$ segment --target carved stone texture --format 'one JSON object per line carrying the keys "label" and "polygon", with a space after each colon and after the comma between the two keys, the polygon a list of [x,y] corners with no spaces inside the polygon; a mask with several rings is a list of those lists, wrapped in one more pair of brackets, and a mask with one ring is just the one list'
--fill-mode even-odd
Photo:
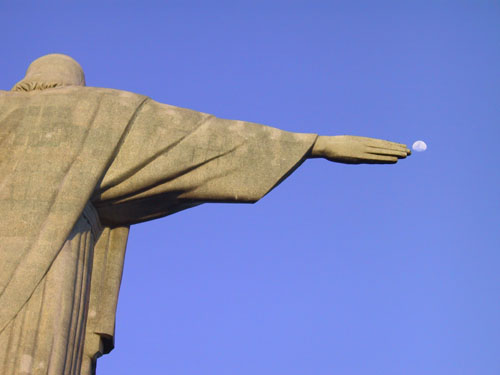
{"label": "carved stone texture", "polygon": [[0,92],[0,374],[95,374],[96,358],[113,350],[116,306],[129,227],[133,224],[161,217],[207,202],[256,202],[285,178],[308,157],[324,157],[333,161],[348,163],[392,163],[410,154],[406,146],[391,142],[359,137],[319,137],[314,134],[292,133],[253,123],[220,119],[211,115],[160,103],[138,94],[110,89],[85,87],[84,73],[78,63],[68,56],[53,54],[38,58],[29,66],[25,78],[8,91]]}

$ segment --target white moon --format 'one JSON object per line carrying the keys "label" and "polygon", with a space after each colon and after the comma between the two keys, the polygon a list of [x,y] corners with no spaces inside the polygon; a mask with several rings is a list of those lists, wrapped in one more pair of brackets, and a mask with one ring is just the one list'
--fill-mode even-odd
{"label": "white moon", "polygon": [[426,150],[427,148],[427,147],[426,143],[420,140],[417,141],[412,144],[412,149],[418,152],[422,152]]}

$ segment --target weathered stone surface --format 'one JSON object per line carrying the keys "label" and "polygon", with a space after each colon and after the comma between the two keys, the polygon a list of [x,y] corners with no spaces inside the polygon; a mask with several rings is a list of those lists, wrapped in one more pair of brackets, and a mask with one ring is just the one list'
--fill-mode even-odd
{"label": "weathered stone surface", "polygon": [[347,163],[393,163],[409,154],[405,145],[369,138],[346,136],[320,137],[313,134],[292,133],[253,123],[220,119],[210,115],[159,103],[140,95],[116,90],[86,87],[83,71],[73,59],[64,55],[46,55],[31,64],[24,79],[10,91],[0,91],[0,374],[93,374],[97,357],[110,351],[114,345],[114,320],[129,225],[165,216],[207,202],[256,202],[309,157],[323,157],[331,161]]}

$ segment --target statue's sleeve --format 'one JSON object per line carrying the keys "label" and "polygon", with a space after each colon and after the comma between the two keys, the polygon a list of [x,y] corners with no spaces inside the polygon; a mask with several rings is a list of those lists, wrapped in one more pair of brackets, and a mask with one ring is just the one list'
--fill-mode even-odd
{"label": "statue's sleeve", "polygon": [[211,115],[148,100],[137,113],[113,161],[96,192],[93,199],[103,221],[109,225],[131,224],[163,216],[206,202],[236,202],[251,203],[257,201],[285,178],[304,161],[317,136],[313,134],[293,133],[254,123],[221,119]]}

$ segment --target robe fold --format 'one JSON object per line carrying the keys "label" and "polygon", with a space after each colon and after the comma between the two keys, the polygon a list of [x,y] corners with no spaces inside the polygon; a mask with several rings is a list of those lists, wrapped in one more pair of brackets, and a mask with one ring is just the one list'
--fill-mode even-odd
{"label": "robe fold", "polygon": [[207,202],[256,202],[299,166],[314,143],[317,135],[291,133],[253,123],[219,119],[211,115],[159,103],[143,96],[123,91],[85,87],[63,87],[28,93],[0,92],[0,262],[2,271],[0,275],[0,373],[39,374],[92,374],[95,370],[95,359],[114,347],[114,319],[129,225],[157,218]]}

